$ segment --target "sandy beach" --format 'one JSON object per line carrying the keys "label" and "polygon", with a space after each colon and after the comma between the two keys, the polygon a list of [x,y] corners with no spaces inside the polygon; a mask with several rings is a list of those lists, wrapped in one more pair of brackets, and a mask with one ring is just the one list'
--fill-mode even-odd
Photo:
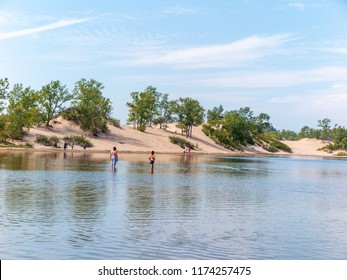
{"label": "sandy beach", "polygon": [[[268,152],[257,145],[244,147],[244,152],[237,152],[228,150],[218,145],[201,131],[201,126],[193,128],[193,137],[188,139],[181,135],[181,131],[173,124],[169,124],[166,129],[160,129],[159,126],[153,127],[148,127],[145,132],[141,132],[135,129],[131,126],[120,126],[122,127],[109,126],[109,133],[103,134],[97,137],[90,136],[87,132],[82,131],[78,126],[61,118],[58,118],[51,129],[40,127],[31,128],[24,140],[33,144],[35,150],[55,150],[58,148],[47,147],[43,145],[35,143],[36,135],[40,134],[48,136],[56,135],[61,139],[66,136],[83,135],[91,141],[93,147],[87,149],[88,151],[101,152],[109,152],[115,145],[120,153],[148,153],[153,150],[157,153],[165,153],[170,154],[175,153],[183,153],[184,149],[170,142],[169,136],[176,136],[181,137],[194,144],[197,148],[191,151],[191,153],[200,154],[246,155],[266,155],[270,154],[279,155],[306,156],[335,156],[337,152],[330,154],[326,152],[317,150],[328,144],[320,140],[312,139],[302,139],[298,141],[282,141],[292,149],[293,153],[280,152],[274,153]],[[83,151],[83,147],[75,146],[73,151]],[[63,144],[63,139],[59,144],[61,151]]]}

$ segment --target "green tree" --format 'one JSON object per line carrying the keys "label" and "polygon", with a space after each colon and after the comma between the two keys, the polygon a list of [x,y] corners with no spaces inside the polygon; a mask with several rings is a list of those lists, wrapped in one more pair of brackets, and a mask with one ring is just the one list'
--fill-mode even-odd
{"label": "green tree", "polygon": [[298,140],[298,134],[294,131],[282,129],[282,131],[276,131],[277,135],[276,139],[283,140],[281,139],[288,140]]}
{"label": "green tree", "polygon": [[229,132],[230,136],[230,140],[235,143],[245,145],[249,143],[254,143],[250,132],[251,124],[245,117],[245,116],[236,111],[226,112],[222,125],[223,129],[224,129]]}
{"label": "green tree", "polygon": [[169,98],[168,94],[164,93],[166,94],[159,93],[158,104],[158,115],[154,120],[154,124],[159,124],[161,130],[163,126],[165,126],[170,122],[174,121],[173,113],[174,105],[174,101],[170,101]]}
{"label": "green tree", "polygon": [[126,105],[129,109],[127,122],[135,124],[137,129],[143,132],[146,130],[146,126],[151,124],[155,118],[159,113],[159,100],[160,94],[155,87],[150,86],[145,89],[144,92],[131,92],[132,102],[127,102]]}
{"label": "green tree", "polygon": [[93,79],[88,81],[84,78],[75,83],[74,91],[73,89],[74,98],[72,102],[72,108],[74,112],[76,119],[79,123],[81,128],[91,133],[96,137],[99,133],[108,132],[107,124],[112,110],[112,105],[110,100],[102,95],[102,91],[104,88],[103,84]]}
{"label": "green tree", "polygon": [[335,148],[340,149],[347,149],[347,130],[344,128],[346,127],[336,126],[337,127],[333,128],[331,132],[332,140],[334,144]]}
{"label": "green tree", "polygon": [[29,87],[23,88],[22,84],[15,84],[13,88],[9,93],[9,104],[7,108],[7,127],[8,133],[12,138],[19,139],[23,137],[25,133],[24,129],[30,129],[33,125],[38,123],[39,119],[39,110],[37,106],[37,93]]}
{"label": "green tree", "polygon": [[211,110],[207,112],[207,124],[203,124],[203,130],[205,134],[213,138],[219,143],[223,145],[227,148],[233,148],[241,150],[243,148],[239,145],[245,145],[248,143],[254,143],[252,138],[251,131],[254,130],[254,121],[255,119],[252,112],[249,107],[241,108],[238,110],[231,111],[227,111],[223,114],[223,107],[220,105],[219,107],[215,107]]}
{"label": "green tree", "polygon": [[178,122],[180,127],[182,128],[182,132],[185,132],[186,136],[191,138],[192,136],[192,130],[193,126],[197,126],[203,123],[204,119],[204,114],[205,110],[204,109],[197,100],[190,98],[179,98],[176,102],[174,109],[175,114],[178,116]]}
{"label": "green tree", "polygon": [[6,142],[6,141],[8,137],[7,130],[8,132],[7,126],[8,122],[7,121],[7,115],[1,114],[0,115],[0,142]]}
{"label": "green tree", "polygon": [[273,128],[272,124],[270,122],[270,116],[264,113],[260,113],[257,117],[255,117],[253,121],[256,133],[262,133],[271,131]]}
{"label": "green tree", "polygon": [[4,79],[0,79],[0,112],[1,114],[5,107],[4,106],[5,101],[8,96],[9,84],[8,79],[6,78]]}
{"label": "green tree", "polygon": [[316,129],[308,127],[309,126],[305,126],[303,127],[302,127],[298,135],[299,138],[313,138],[320,139],[321,137],[321,130]]}
{"label": "green tree", "polygon": [[309,126],[306,126],[302,127],[299,133],[299,137],[302,138],[310,138],[311,136],[311,130],[312,130]]}
{"label": "green tree", "polygon": [[238,109],[240,110],[234,111],[238,114],[246,121],[250,123],[254,121],[255,118],[254,115],[253,111],[248,107],[241,107],[243,108]]}
{"label": "green tree", "polygon": [[213,126],[219,124],[220,120],[222,120],[224,116],[223,111],[224,113],[224,109],[222,105],[218,106],[220,107],[215,107],[211,110],[208,110],[207,113],[207,123],[208,123]]}
{"label": "green tree", "polygon": [[330,124],[331,120],[327,118],[322,119],[324,120],[318,120],[318,126],[321,127],[321,139],[323,140],[327,140],[331,138],[331,129]]}
{"label": "green tree", "polygon": [[41,112],[43,120],[46,126],[50,126],[50,121],[58,115],[65,109],[64,104],[72,99],[73,95],[69,93],[68,89],[58,81],[51,81],[50,83],[42,87],[38,94],[38,100],[41,107]]}
{"label": "green tree", "polygon": [[256,142],[261,145],[263,145],[269,149],[278,150],[275,145],[282,149],[287,147],[280,146],[279,142],[275,140],[276,137],[281,139],[280,132],[275,131],[270,121],[270,116],[264,113],[261,113],[255,117],[253,111],[248,107],[240,108],[240,109],[223,113],[222,106],[218,108],[216,106],[213,110],[208,111],[207,124],[203,124],[203,132],[210,137],[227,148],[232,149],[242,150],[242,145],[254,144]]}

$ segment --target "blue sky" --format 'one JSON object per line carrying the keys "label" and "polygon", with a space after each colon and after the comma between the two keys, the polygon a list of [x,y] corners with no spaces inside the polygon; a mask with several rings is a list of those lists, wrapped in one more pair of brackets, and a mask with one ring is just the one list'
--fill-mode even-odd
{"label": "blue sky", "polygon": [[316,127],[317,119],[330,118],[333,124],[347,126],[346,116],[347,94],[347,1],[327,0],[304,1],[212,0],[159,1],[133,0],[85,1],[0,0],[0,78],[8,77],[12,85],[18,83],[38,89],[52,80],[59,80],[71,90],[75,82],[82,78],[93,78],[104,84],[104,95],[111,99],[114,108],[113,116],[125,124],[127,117],[126,101],[130,101],[131,91],[142,91],[149,85],[156,87],[159,92],[168,93],[170,98],[191,97],[198,100],[207,110],[222,104],[225,110],[233,110],[248,106],[257,114],[263,112],[269,114],[276,129],[290,129],[298,131],[304,125]]}

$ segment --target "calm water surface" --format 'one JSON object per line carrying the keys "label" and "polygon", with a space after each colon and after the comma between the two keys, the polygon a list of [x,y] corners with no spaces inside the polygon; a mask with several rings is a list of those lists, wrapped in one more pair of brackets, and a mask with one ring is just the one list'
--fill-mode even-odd
{"label": "calm water surface", "polygon": [[347,160],[312,158],[244,158],[209,156],[158,155],[154,174],[150,174],[146,155],[121,155],[116,172],[111,172],[107,154],[47,153],[0,152],[0,259],[347,259]]}

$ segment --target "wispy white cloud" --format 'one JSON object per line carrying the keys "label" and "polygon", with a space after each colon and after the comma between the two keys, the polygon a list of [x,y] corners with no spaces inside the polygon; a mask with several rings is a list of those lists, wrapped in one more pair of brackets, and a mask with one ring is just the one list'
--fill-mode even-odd
{"label": "wispy white cloud", "polygon": [[313,43],[311,48],[313,51],[322,52],[326,52],[330,53],[334,55],[338,55],[338,54],[342,55],[341,58],[347,58],[343,55],[347,55],[347,41],[344,37],[339,39],[331,40],[324,40],[315,42]]}
{"label": "wispy white cloud", "polygon": [[303,3],[299,2],[291,2],[287,4],[289,5],[288,6],[296,9],[302,11],[305,9],[305,5]]}
{"label": "wispy white cloud", "polygon": [[[153,74],[130,75],[122,76],[122,81],[137,81],[139,82],[154,81],[159,84],[170,86],[189,88],[191,89],[204,87],[207,90],[212,88],[214,92],[219,91],[232,93],[237,92],[246,92],[255,96],[267,96],[270,103],[295,103],[300,102],[301,93],[305,92],[305,87],[299,91],[300,93],[283,96],[283,91],[287,92],[293,90],[297,91],[299,86],[307,86],[307,88],[322,88],[336,90],[341,90],[341,94],[347,96],[344,91],[347,86],[347,67],[328,66],[326,67],[295,70],[282,70],[250,72],[244,69],[239,71],[220,71],[216,74],[186,71],[181,71],[175,74],[170,73],[168,74],[161,73]],[[269,96],[273,92],[278,93],[273,96]]]}
{"label": "wispy white cloud", "polygon": [[79,19],[71,19],[61,20],[48,24],[35,27],[31,28],[27,28],[19,30],[8,32],[6,32],[0,33],[0,40],[8,39],[26,36],[43,32],[51,30],[58,29],[78,24],[92,20],[94,18],[83,18]]}
{"label": "wispy white cloud", "polygon": [[10,26],[13,27],[18,27],[32,24],[36,22],[45,21],[53,21],[53,18],[47,15],[44,15],[34,14],[10,10],[0,10],[0,30],[4,30]]}
{"label": "wispy white cloud", "polygon": [[275,88],[288,87],[309,84],[343,82],[347,82],[347,67],[325,66],[327,67],[299,70],[284,70],[257,72],[250,72],[246,73],[242,72],[231,72],[217,75],[200,81],[200,83],[209,86],[214,86],[230,88],[246,88],[250,89],[265,88]]}
{"label": "wispy white cloud", "polygon": [[329,92],[324,94],[311,96],[306,104],[312,104],[312,109],[321,114],[327,114],[331,117],[335,119],[335,121],[341,124],[346,124],[345,113],[345,104],[347,104],[347,95],[344,93]]}
{"label": "wispy white cloud", "polygon": [[[278,117],[282,117],[287,114],[289,119],[291,120],[287,123],[292,125],[298,131],[303,125],[307,125],[311,126],[317,124],[317,120],[326,117],[330,118],[334,123],[338,123],[340,125],[346,125],[345,112],[345,105],[347,102],[347,95],[343,92],[335,89],[327,88],[328,89],[314,91],[310,90],[306,91],[301,94],[278,97],[271,98],[266,104],[268,104],[270,112],[275,108],[281,108],[282,112]],[[283,123],[287,120],[282,120],[279,125],[283,127]],[[274,111],[271,115],[277,114]],[[297,125],[293,125],[296,121]]]}
{"label": "wispy white cloud", "polygon": [[262,36],[252,36],[241,40],[226,44],[222,44],[205,46],[189,48],[181,50],[176,50],[139,58],[136,62],[139,64],[147,64],[151,65],[156,64],[165,64],[185,68],[216,67],[234,66],[246,61],[252,60],[278,52],[285,43],[297,39],[287,34],[282,35]]}
{"label": "wispy white cloud", "polygon": [[328,48],[322,49],[329,52],[337,53],[345,55],[347,55],[347,47],[334,47],[332,48]]}

